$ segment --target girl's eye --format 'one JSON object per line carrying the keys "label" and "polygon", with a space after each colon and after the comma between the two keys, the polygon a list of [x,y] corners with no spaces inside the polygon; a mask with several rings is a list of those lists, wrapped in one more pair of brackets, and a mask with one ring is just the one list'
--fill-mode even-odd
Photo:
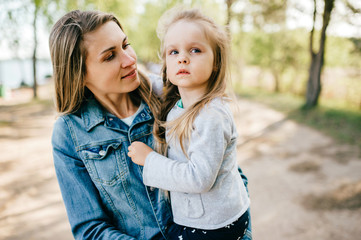
{"label": "girl's eye", "polygon": [[199,53],[202,51],[200,49],[196,48],[192,48],[191,51],[191,53]]}
{"label": "girl's eye", "polygon": [[115,55],[116,54],[112,53],[106,57],[105,60],[106,61],[112,61],[110,60],[114,59]]}
{"label": "girl's eye", "polygon": [[173,55],[178,54],[178,51],[176,50],[171,50],[169,53],[169,55]]}

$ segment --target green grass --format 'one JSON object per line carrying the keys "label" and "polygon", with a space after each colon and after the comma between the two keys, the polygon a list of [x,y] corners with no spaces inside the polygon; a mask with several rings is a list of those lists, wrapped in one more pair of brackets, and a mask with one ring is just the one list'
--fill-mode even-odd
{"label": "green grass", "polygon": [[0,120],[0,127],[6,127],[11,126],[12,122],[4,120]]}
{"label": "green grass", "polygon": [[18,105],[22,106],[39,105],[41,105],[45,107],[50,107],[54,106],[53,100],[51,99],[32,99],[31,101],[21,104]]}
{"label": "green grass", "polygon": [[247,99],[262,103],[276,110],[286,113],[290,119],[318,130],[331,137],[340,143],[356,145],[361,149],[361,110],[353,109],[338,103],[324,100],[316,108],[309,110],[302,110],[302,107],[305,102],[304,98],[282,93],[273,93],[252,89],[241,89],[243,90],[238,90],[237,95]]}

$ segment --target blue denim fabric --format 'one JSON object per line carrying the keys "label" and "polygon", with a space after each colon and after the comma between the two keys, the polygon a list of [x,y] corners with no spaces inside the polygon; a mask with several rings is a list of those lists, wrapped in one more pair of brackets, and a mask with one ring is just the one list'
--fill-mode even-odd
{"label": "blue denim fabric", "polygon": [[[76,113],[59,117],[54,126],[52,138],[54,165],[73,234],[76,239],[166,239],[166,226],[171,223],[172,216],[170,206],[162,192],[144,185],[142,178],[142,167],[133,163],[127,155],[127,149],[132,141],[141,141],[151,146],[153,142],[152,131],[153,117],[147,105],[135,118],[130,128],[117,118],[108,115],[95,99],[91,99]],[[244,240],[251,240],[251,225],[249,224]],[[247,179],[239,169],[246,185]]]}
{"label": "blue denim fabric", "polygon": [[108,116],[95,99],[90,99],[77,113],[59,117],[54,126],[52,140],[55,169],[73,234],[76,239],[150,239],[157,235],[162,239],[167,225],[172,220],[170,206],[160,190],[147,187],[142,182],[142,167],[133,163],[127,155],[127,149],[132,141],[141,141],[151,146],[153,141],[152,132],[152,125],[154,120],[147,105],[135,118],[130,128],[117,118]]}
{"label": "blue denim fabric", "polygon": [[[246,211],[248,211],[249,217],[249,221],[247,229],[243,237],[242,236],[242,240],[252,240],[252,232],[251,215],[250,208]],[[245,176],[240,167],[238,167],[238,170],[242,178],[243,182],[245,185],[248,194],[249,196],[248,185],[248,178]]]}

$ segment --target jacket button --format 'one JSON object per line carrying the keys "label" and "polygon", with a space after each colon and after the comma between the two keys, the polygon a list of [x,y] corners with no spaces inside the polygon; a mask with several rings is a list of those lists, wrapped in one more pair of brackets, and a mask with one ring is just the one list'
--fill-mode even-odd
{"label": "jacket button", "polygon": [[103,150],[100,150],[99,153],[99,155],[103,156],[107,153]]}
{"label": "jacket button", "polygon": [[154,191],[156,189],[154,187],[150,187],[150,191]]}

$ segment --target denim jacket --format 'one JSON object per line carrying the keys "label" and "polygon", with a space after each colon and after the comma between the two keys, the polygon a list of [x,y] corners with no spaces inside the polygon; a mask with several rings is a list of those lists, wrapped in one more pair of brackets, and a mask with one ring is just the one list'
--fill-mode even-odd
{"label": "denim jacket", "polygon": [[142,167],[133,163],[127,155],[128,146],[134,141],[141,141],[151,146],[153,139],[152,134],[153,117],[148,106],[138,113],[130,127],[117,118],[109,115],[93,97],[84,104],[77,113],[61,116],[55,123],[52,138],[54,165],[73,234],[76,239],[152,239],[156,234],[159,239],[164,239],[162,235],[165,234],[166,226],[170,223],[172,218],[169,204],[159,189],[147,187],[143,184],[142,173]]}
{"label": "denim jacket", "polygon": [[[103,239],[107,240],[118,239],[166,239],[166,228],[172,221],[171,209],[168,202],[158,189],[147,187],[143,184],[142,174],[143,168],[133,163],[127,155],[127,149],[132,141],[141,141],[151,146],[153,142],[152,132],[153,118],[148,106],[138,113],[130,127],[115,117],[110,116],[94,98],[86,102],[78,112],[59,117],[54,125],[52,138],[54,165],[73,234],[76,239]],[[251,224],[242,240],[252,240]],[[247,179],[239,169],[244,182],[247,186]]]}

